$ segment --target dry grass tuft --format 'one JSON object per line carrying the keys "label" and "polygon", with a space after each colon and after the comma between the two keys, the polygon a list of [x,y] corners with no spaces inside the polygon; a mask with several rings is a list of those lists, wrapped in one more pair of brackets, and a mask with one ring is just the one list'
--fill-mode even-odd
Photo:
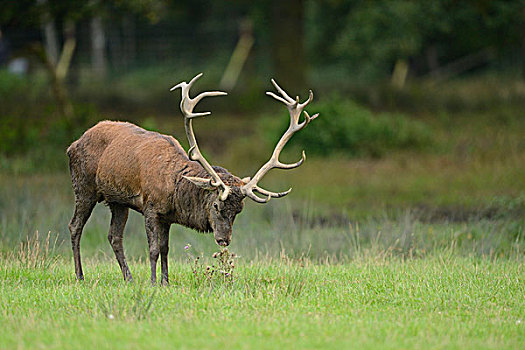
{"label": "dry grass tuft", "polygon": [[19,247],[16,253],[16,258],[19,262],[21,266],[28,268],[47,268],[56,262],[56,257],[54,257],[54,253],[57,243],[58,237],[56,234],[53,241],[51,231],[49,231],[46,237],[42,239],[40,239],[39,231],[36,231],[34,235],[28,237],[20,243]]}

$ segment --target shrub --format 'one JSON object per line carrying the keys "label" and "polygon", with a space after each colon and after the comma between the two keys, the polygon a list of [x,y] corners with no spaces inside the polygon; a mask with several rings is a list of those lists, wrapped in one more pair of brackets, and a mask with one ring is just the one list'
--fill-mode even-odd
{"label": "shrub", "polygon": [[[349,100],[338,97],[333,97],[322,102],[314,103],[307,108],[310,114],[320,113],[320,117],[306,128],[295,135],[293,139],[294,145],[307,149],[310,154],[324,155],[336,153],[354,157],[380,157],[390,151],[404,149],[421,149],[431,144],[431,132],[428,126],[422,122],[411,119],[402,114],[396,113],[384,113],[374,114],[368,109]],[[274,129],[271,133],[273,143],[277,133]],[[280,130],[285,129],[284,122],[280,124]]]}

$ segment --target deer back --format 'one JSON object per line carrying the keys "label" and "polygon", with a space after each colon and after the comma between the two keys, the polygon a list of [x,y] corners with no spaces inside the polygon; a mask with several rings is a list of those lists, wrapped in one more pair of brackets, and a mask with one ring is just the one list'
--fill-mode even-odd
{"label": "deer back", "polygon": [[82,163],[82,175],[89,181],[94,181],[97,192],[103,199],[109,202],[118,202],[131,205],[142,211],[143,202],[154,202],[159,206],[169,206],[167,193],[174,193],[176,176],[184,169],[192,170],[196,165],[191,162],[177,140],[172,137],[153,132],[147,131],[130,123],[103,121],[91,128],[78,140],[73,143],[68,150],[71,161]]}

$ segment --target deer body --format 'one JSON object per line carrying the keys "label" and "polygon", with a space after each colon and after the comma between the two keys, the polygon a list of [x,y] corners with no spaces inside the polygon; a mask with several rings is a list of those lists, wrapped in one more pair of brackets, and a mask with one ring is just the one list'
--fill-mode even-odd
{"label": "deer body", "polygon": [[[90,184],[89,188],[96,192],[97,201],[124,205],[141,213],[147,208],[154,211],[170,222],[181,224],[205,232],[210,232],[209,226],[205,221],[205,216],[197,217],[196,214],[202,214],[204,201],[211,193],[196,187],[181,176],[206,177],[204,169],[196,162],[190,160],[178,141],[172,137],[154,132],[147,131],[131,123],[121,122],[103,121],[91,128],[78,140],[73,143],[67,151],[70,158],[70,164],[75,173],[83,177],[81,182]],[[240,184],[240,179],[221,168],[216,167],[226,182]]]}
{"label": "deer body", "polygon": [[[83,276],[80,255],[80,240],[83,228],[97,202],[104,201],[109,207],[112,214],[108,238],[122,271],[125,280],[131,280],[132,276],[125,258],[122,242],[124,229],[130,208],[144,214],[149,249],[152,283],[156,283],[156,265],[160,254],[162,283],[168,285],[168,271],[167,258],[169,247],[169,229],[173,222],[202,232],[213,232],[218,245],[227,246],[231,241],[233,221],[243,207],[243,198],[248,197],[263,204],[273,197],[277,198],[287,195],[289,191],[278,193],[269,192],[257,186],[257,181],[271,168],[289,169],[300,165],[305,158],[294,164],[283,164],[278,161],[279,152],[293,133],[303,128],[312,119],[307,114],[304,122],[299,125],[298,120],[303,108],[311,99],[302,105],[287,100],[291,116],[290,128],[279,142],[271,158],[253,178],[241,179],[222,168],[209,165],[198,149],[190,120],[206,113],[193,113],[193,106],[203,97],[225,94],[218,92],[205,92],[191,100],[187,92],[199,75],[188,84],[182,83],[176,86],[183,89],[181,109],[185,117],[185,125],[190,147],[188,155],[174,137],[145,130],[131,123],[103,121],[88,130],[67,149],[70,162],[70,169],[75,197],[75,210],[69,226],[71,237],[77,279],[82,280]],[[266,199],[256,196],[253,191],[266,196]],[[272,95],[279,100],[284,98]]]}

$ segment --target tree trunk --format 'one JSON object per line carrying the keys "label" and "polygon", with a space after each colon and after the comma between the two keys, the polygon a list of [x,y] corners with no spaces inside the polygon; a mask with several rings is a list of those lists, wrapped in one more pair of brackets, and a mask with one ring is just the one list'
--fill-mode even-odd
{"label": "tree trunk", "polygon": [[409,70],[409,65],[406,59],[397,59],[394,68],[391,79],[391,83],[395,88],[402,89],[405,85]]}
{"label": "tree trunk", "polygon": [[107,69],[107,61],[105,47],[106,40],[101,16],[97,16],[91,19],[91,30],[92,64],[92,68],[93,72],[97,77],[102,78],[106,77]]}
{"label": "tree trunk", "polygon": [[[42,16],[41,20],[41,24],[43,35],[44,46],[47,56],[51,63],[56,65],[58,61],[59,49],[58,39],[54,21],[51,17],[48,11],[45,11]],[[43,5],[47,3],[47,0],[38,0],[39,5]]]}
{"label": "tree trunk", "polygon": [[245,19],[240,25],[240,38],[234,50],[220,82],[220,88],[226,91],[231,91],[237,83],[240,74],[248,58],[251,49],[254,43],[253,32],[253,25],[250,19]]}
{"label": "tree trunk", "polygon": [[299,92],[304,90],[305,82],[304,35],[304,0],[273,0],[272,5],[272,53],[276,80],[281,83],[289,91]]}

